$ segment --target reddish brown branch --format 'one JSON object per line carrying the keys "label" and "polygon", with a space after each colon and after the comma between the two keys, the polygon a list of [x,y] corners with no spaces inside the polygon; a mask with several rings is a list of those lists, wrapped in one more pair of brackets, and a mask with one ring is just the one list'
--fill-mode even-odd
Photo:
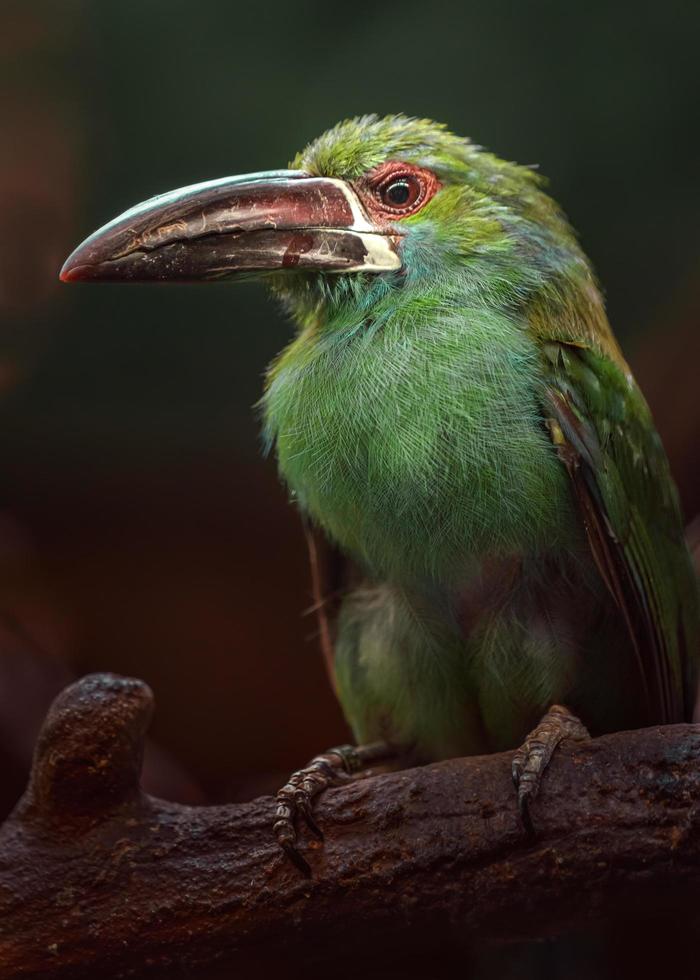
{"label": "reddish brown branch", "polygon": [[237,978],[286,962],[284,977],[295,976],[292,956],[302,954],[305,965],[338,956],[360,959],[378,949],[414,955],[430,944],[466,949],[475,942],[543,937],[600,920],[632,902],[648,911],[700,888],[700,731],[690,725],[620,734],[564,748],[555,758],[532,812],[538,836],[529,839],[517,820],[508,754],[456,760],[406,772],[387,774],[327,793],[317,810],[327,835],[325,846],[303,839],[314,877],[306,880],[279,855],[270,835],[275,806],[269,797],[235,807],[189,808],[146,797],[137,790],[141,750],[152,707],[151,692],[141,681],[96,674],[66,689],[54,703],[41,733],[28,792],[0,832],[0,977],[126,977],[147,967],[175,969],[174,977],[216,962],[235,968]]}

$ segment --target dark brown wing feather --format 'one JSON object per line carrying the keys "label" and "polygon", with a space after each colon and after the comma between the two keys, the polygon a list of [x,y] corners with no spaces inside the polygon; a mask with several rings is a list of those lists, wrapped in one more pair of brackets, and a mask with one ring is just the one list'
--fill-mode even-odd
{"label": "dark brown wing feather", "polygon": [[641,393],[620,368],[603,356],[583,347],[551,342],[544,346],[550,371],[545,399],[548,423],[555,447],[568,471],[592,553],[600,574],[623,618],[634,647],[648,701],[650,722],[672,723],[688,717],[693,705],[698,638],[697,584],[684,541],[679,508],[667,461]]}

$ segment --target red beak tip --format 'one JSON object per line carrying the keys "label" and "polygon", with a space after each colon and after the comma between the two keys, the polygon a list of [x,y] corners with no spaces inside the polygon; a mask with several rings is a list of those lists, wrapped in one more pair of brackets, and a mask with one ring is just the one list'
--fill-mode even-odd
{"label": "red beak tip", "polygon": [[65,283],[79,281],[84,277],[80,275],[82,266],[78,265],[72,265],[65,263],[59,274],[60,281]]}

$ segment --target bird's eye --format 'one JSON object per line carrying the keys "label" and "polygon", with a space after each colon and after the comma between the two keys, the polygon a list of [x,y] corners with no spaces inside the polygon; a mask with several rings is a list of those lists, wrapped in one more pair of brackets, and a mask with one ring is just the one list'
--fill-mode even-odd
{"label": "bird's eye", "polygon": [[408,181],[403,178],[389,184],[383,195],[385,202],[390,204],[399,206],[404,205],[409,202],[411,195],[411,188]]}
{"label": "bird's eye", "polygon": [[407,162],[389,160],[368,173],[356,186],[369,213],[382,222],[386,222],[409,217],[421,209],[441,187],[441,183],[432,171]]}
{"label": "bird's eye", "polygon": [[398,213],[414,210],[416,206],[424,196],[425,189],[418,175],[411,173],[405,174],[395,174],[391,176],[378,187],[376,192],[382,205],[386,208]]}

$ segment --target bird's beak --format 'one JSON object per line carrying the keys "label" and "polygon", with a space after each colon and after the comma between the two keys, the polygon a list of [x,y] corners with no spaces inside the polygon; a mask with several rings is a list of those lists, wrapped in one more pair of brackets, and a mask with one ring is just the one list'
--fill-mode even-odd
{"label": "bird's beak", "polygon": [[400,269],[401,261],[396,250],[398,235],[381,231],[371,222],[353,188],[343,181],[289,170],[230,177],[189,186],[158,196],[134,207],[91,235],[70,255],[59,274],[62,281],[196,281],[225,279],[239,273],[292,269],[338,273],[359,271],[375,273]]}

